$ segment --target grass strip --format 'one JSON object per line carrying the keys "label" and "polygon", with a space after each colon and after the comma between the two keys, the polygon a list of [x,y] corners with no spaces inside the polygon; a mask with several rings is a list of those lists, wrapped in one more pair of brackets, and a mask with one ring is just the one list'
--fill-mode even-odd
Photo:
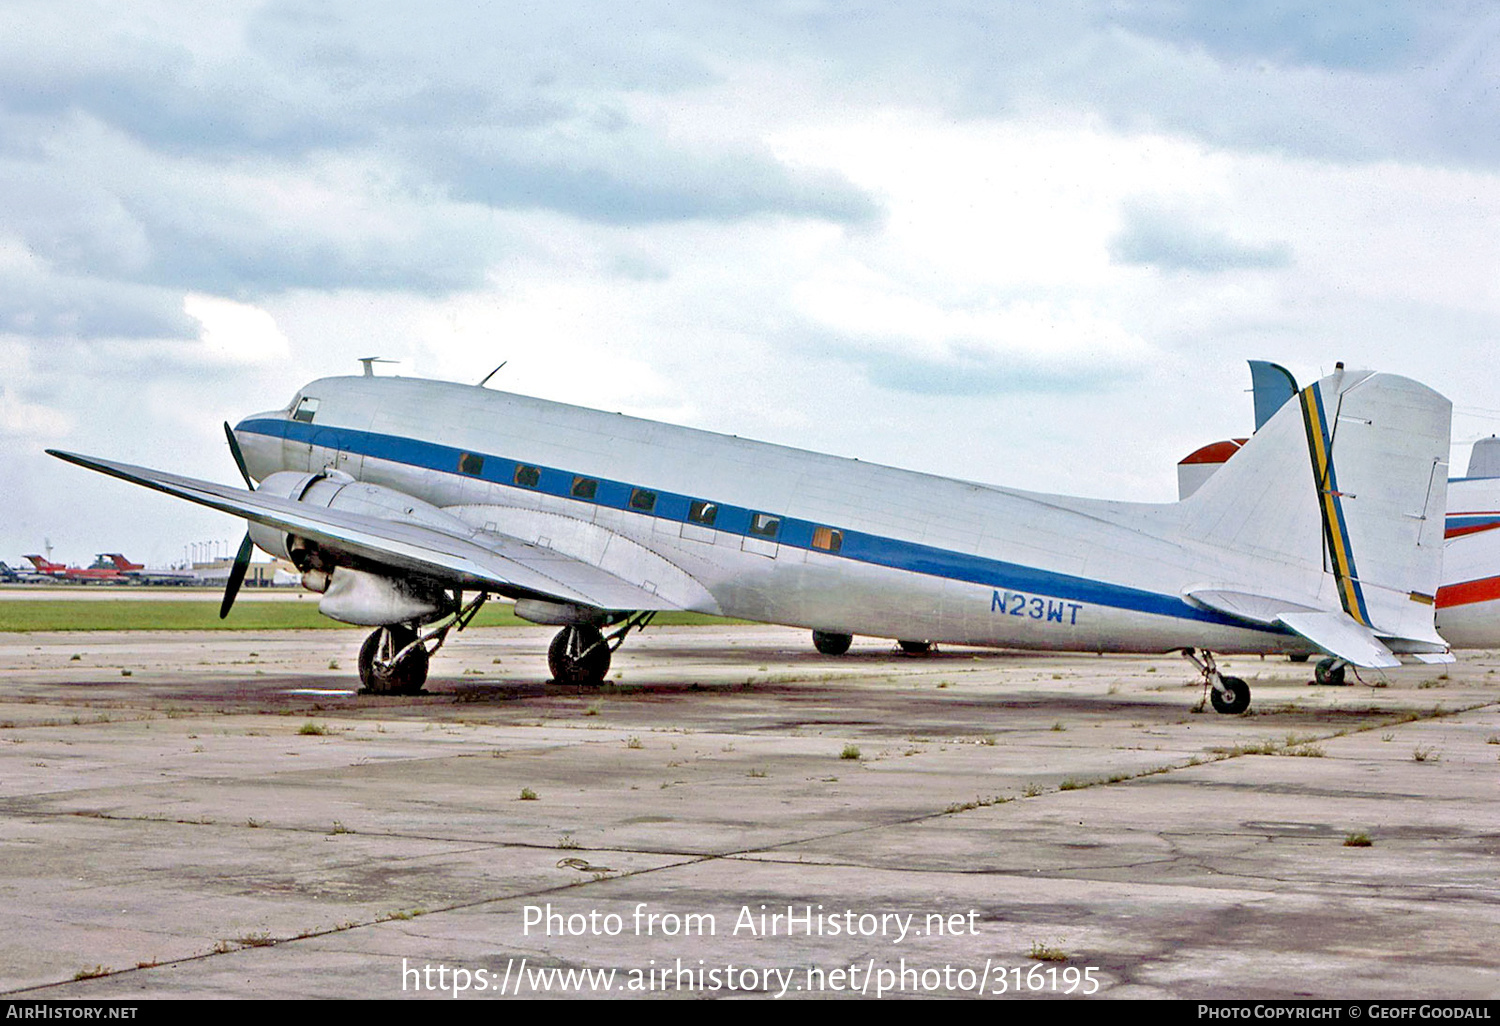
{"label": "grass strip", "polygon": [[[0,632],[113,631],[152,630],[273,630],[350,629],[348,625],[321,616],[314,600],[300,601],[243,602],[236,605],[226,620],[218,619],[219,601],[92,600],[88,601],[44,600],[35,601],[17,600],[0,602]],[[535,626],[515,616],[509,603],[489,602],[470,625],[476,627]],[[702,614],[662,612],[653,621],[654,626],[705,626],[741,622]]]}

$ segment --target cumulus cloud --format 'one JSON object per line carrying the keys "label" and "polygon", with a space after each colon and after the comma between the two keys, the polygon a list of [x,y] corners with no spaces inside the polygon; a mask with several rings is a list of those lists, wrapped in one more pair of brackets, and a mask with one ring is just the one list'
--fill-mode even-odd
{"label": "cumulus cloud", "polygon": [[1238,240],[1226,232],[1204,223],[1190,212],[1151,206],[1138,206],[1126,210],[1123,228],[1110,242],[1110,256],[1116,263],[1151,266],[1171,271],[1219,272],[1240,269],[1268,269],[1288,266],[1291,262],[1290,246],[1282,242],[1258,244]]}
{"label": "cumulus cloud", "polygon": [[[0,7],[0,332],[6,368],[0,438],[16,438],[0,477],[57,483],[32,504],[43,522],[68,504],[71,475],[35,466],[33,437],[212,475],[226,468],[218,421],[283,403],[299,383],[373,353],[415,360],[417,371],[474,381],[506,357],[505,387],[892,461],[1063,489],[1064,454],[1115,426],[1103,407],[1153,389],[1188,404],[1186,413],[1105,472],[1127,495],[1197,443],[1242,429],[1203,380],[1238,388],[1244,355],[1268,356],[1297,367],[1357,358],[1474,388],[1470,369],[1500,334],[1494,278],[1500,210],[1500,13],[1474,2],[1227,5],[1206,0],[945,0],[837,5],[760,0],[471,4],[285,0],[109,3],[15,0]],[[993,447],[1018,409],[1031,411],[1036,454]],[[959,442],[911,429],[952,417],[987,429]]]}
{"label": "cumulus cloud", "polygon": [[1221,3],[1214,0],[1125,0],[1111,8],[1111,17],[1118,23],[1168,40],[1198,45],[1227,59],[1269,61],[1281,64],[1309,64],[1332,68],[1383,70],[1401,66],[1413,56],[1429,24],[1421,8],[1395,3],[1371,3],[1366,0],[1330,0],[1310,5],[1291,0],[1262,0],[1248,4]]}
{"label": "cumulus cloud", "polygon": [[289,342],[277,327],[273,318],[266,312],[253,306],[209,296],[189,294],[184,301],[184,311],[201,324],[201,348],[208,359],[233,365],[274,363],[287,360],[291,355]]}

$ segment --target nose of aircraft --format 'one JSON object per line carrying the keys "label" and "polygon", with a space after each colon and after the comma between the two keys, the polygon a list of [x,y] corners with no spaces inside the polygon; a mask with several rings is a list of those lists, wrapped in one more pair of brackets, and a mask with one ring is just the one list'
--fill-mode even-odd
{"label": "nose of aircraft", "polygon": [[243,458],[245,470],[257,483],[281,468],[282,438],[278,435],[268,434],[266,430],[267,422],[274,423],[284,419],[284,411],[277,411],[253,414],[244,418],[230,430]]}

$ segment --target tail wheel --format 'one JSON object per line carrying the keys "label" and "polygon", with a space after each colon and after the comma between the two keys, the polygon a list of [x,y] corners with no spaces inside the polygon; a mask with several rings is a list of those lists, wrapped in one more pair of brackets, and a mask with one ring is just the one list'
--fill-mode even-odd
{"label": "tail wheel", "polygon": [[554,682],[561,684],[596,685],[603,683],[610,665],[611,651],[600,630],[591,626],[570,626],[562,629],[554,638],[549,647],[548,656],[549,667]]}
{"label": "tail wheel", "polygon": [[427,677],[429,668],[429,654],[424,646],[416,645],[401,654],[417,637],[416,631],[402,625],[393,625],[376,629],[362,644],[358,660],[360,678],[364,691],[373,694],[416,694],[421,691]]}
{"label": "tail wheel", "polygon": [[1250,702],[1250,690],[1246,682],[1239,677],[1222,677],[1223,690],[1214,687],[1210,692],[1211,702],[1216,712],[1223,714],[1240,714],[1248,709]]}
{"label": "tail wheel", "polygon": [[1314,674],[1316,682],[1320,685],[1335,686],[1343,686],[1345,682],[1345,664],[1331,657],[1319,661],[1315,667]]}
{"label": "tail wheel", "polygon": [[814,630],[812,634],[813,643],[817,651],[822,654],[832,656],[839,656],[844,654],[850,649],[852,642],[852,635],[839,633],[825,632]]}

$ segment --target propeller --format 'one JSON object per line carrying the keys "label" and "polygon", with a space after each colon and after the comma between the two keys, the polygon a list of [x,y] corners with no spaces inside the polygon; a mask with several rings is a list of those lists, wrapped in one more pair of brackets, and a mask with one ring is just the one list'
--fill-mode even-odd
{"label": "propeller", "polygon": [[229,575],[219,614],[220,619],[226,619],[246,575],[254,547],[251,536],[247,533],[240,546]]}
{"label": "propeller", "polygon": [[249,490],[254,491],[255,485],[248,470],[240,445],[229,424],[226,420],[223,425],[227,441],[236,464]]}
{"label": "propeller", "polygon": [[[248,531],[241,543],[227,580],[226,587],[219,614],[221,620],[227,617],[246,575],[254,547],[253,541]],[[248,471],[243,452],[227,420],[223,426],[232,455],[248,489],[254,492],[255,484]]]}

